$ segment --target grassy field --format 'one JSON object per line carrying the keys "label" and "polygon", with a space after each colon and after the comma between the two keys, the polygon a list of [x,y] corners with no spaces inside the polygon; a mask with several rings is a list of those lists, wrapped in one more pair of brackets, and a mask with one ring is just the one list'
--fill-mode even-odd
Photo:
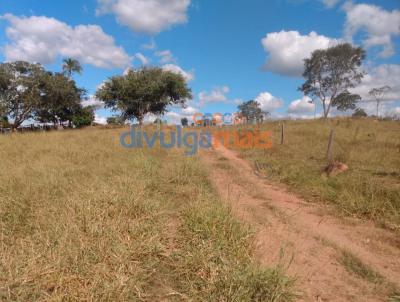
{"label": "grassy field", "polygon": [[[119,144],[119,130],[88,129],[72,131],[0,136],[0,300],[13,301],[246,301],[292,301],[294,297],[294,281],[286,276],[280,267],[261,269],[251,259],[252,231],[237,222],[212,189],[207,174],[196,158],[187,158],[177,151],[123,149]],[[386,169],[379,165],[378,171],[389,172],[390,161],[386,159]],[[377,176],[377,179],[392,180],[393,176]],[[387,153],[393,149],[392,144],[386,143]],[[391,162],[398,165],[398,159]]]}
{"label": "grassy field", "polygon": [[[327,202],[336,206],[340,214],[357,217],[371,219],[379,224],[394,230],[400,231],[400,121],[378,121],[370,119],[334,119],[327,121],[318,120],[304,121],[285,121],[285,132],[286,140],[284,144],[280,145],[280,137],[281,129],[280,122],[268,122],[261,127],[271,131],[273,135],[273,147],[267,150],[259,149],[253,149],[241,150],[241,156],[259,165],[262,174],[273,180],[288,184],[290,189],[301,194],[310,200]],[[335,129],[333,152],[334,158],[350,166],[348,171],[335,177],[327,177],[322,175],[323,168],[327,165],[326,155],[329,135],[331,127]]]}

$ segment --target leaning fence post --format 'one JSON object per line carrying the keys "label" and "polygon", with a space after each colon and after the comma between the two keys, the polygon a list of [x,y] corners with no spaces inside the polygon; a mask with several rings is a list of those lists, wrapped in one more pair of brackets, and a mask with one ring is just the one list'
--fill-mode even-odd
{"label": "leaning fence post", "polygon": [[284,124],[282,121],[281,128],[281,145],[283,145],[285,141],[285,129]]}
{"label": "leaning fence post", "polygon": [[333,147],[334,133],[334,129],[331,129],[329,139],[327,153],[327,157],[328,163],[331,163],[333,160]]}

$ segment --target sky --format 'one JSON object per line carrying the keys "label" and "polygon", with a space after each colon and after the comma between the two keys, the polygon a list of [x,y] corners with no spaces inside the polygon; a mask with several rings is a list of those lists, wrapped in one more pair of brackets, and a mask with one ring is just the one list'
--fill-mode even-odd
{"label": "sky", "polygon": [[[303,61],[316,49],[324,49],[342,42],[349,42],[362,47],[368,52],[362,68],[367,74],[360,85],[353,90],[364,98],[359,105],[372,115],[375,111],[375,105],[367,93],[372,88],[388,85],[393,89],[386,95],[380,111],[382,115],[400,114],[400,0],[372,1],[311,0],[131,0],[0,0],[0,61],[22,60],[41,63],[51,71],[60,71],[63,58],[71,57],[80,61],[84,68],[83,74],[73,76],[78,85],[87,89],[89,98],[84,105],[97,105],[96,118],[97,122],[105,122],[106,118],[116,113],[104,108],[93,96],[97,88],[109,77],[122,74],[130,68],[139,68],[145,66],[158,66],[183,75],[193,92],[193,99],[188,102],[187,108],[171,107],[164,118],[172,122],[179,122],[183,116],[191,117],[195,113],[231,113],[236,111],[239,103],[254,99],[275,118],[314,118],[314,105],[297,89],[304,81],[302,75]],[[317,114],[321,111],[321,106],[317,103]],[[341,113],[332,110],[332,116]]]}

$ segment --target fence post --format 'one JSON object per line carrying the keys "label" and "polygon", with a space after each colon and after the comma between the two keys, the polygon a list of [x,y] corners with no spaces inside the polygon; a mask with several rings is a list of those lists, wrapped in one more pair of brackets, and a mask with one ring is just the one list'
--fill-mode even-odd
{"label": "fence post", "polygon": [[285,141],[285,129],[284,124],[282,121],[281,128],[281,145],[283,145]]}
{"label": "fence post", "polygon": [[331,163],[333,160],[333,147],[334,133],[334,129],[331,129],[329,139],[327,153],[327,157],[328,163]]}

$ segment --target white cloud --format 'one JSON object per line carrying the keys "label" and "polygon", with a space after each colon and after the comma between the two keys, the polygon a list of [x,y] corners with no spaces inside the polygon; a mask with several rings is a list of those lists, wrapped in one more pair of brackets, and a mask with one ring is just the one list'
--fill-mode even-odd
{"label": "white cloud", "polygon": [[143,66],[144,64],[144,66],[149,64],[150,60],[145,56],[141,53],[136,53],[135,55],[135,59],[136,58],[140,61]]}
{"label": "white cloud", "polygon": [[199,110],[197,108],[190,106],[187,107],[182,109],[182,113],[185,115],[189,115],[190,116],[194,115],[194,114],[199,112]]}
{"label": "white cloud", "polygon": [[190,0],[98,0],[99,6],[96,12],[98,15],[110,13],[115,14],[116,18],[119,23],[127,26],[136,32],[141,32],[149,34],[156,34],[171,27],[172,25],[186,23],[187,21],[187,10],[190,4]]}
{"label": "white cloud", "polygon": [[224,86],[220,87],[216,87],[209,93],[208,94],[205,90],[199,93],[199,102],[201,106],[208,103],[222,102],[223,103],[228,102],[228,98],[227,98],[226,94],[229,93],[229,87],[227,86]]}
{"label": "white cloud", "polygon": [[387,11],[375,5],[369,4],[354,4],[348,1],[343,7],[346,13],[345,34],[347,39],[351,41],[354,35],[359,32],[364,32],[367,34],[367,38],[363,41],[366,48],[377,46],[384,47],[380,53],[380,57],[390,57],[395,53],[393,44],[392,37],[400,35],[400,10]]}
{"label": "white cloud", "polygon": [[341,0],[319,0],[328,8],[332,8],[338,4]]}
{"label": "white cloud", "polygon": [[181,67],[174,64],[165,64],[167,65],[163,65],[162,68],[163,70],[170,71],[177,74],[181,74],[187,82],[192,81],[194,78],[194,73],[183,70]]}
{"label": "white cloud", "polygon": [[200,110],[194,107],[190,106],[189,106],[185,108],[175,108],[173,112],[173,110],[167,112],[164,116],[170,125],[171,124],[181,124],[181,119],[183,118],[187,118],[189,122],[189,124],[194,122],[193,118],[195,113],[200,113]]}
{"label": "white cloud", "polygon": [[389,117],[396,118],[394,119],[399,119],[400,121],[400,107],[397,107],[390,109],[386,111],[385,115]]}
{"label": "white cloud", "polygon": [[255,98],[255,102],[256,100],[261,106],[262,111],[271,112],[283,106],[283,101],[280,99],[274,96],[268,92],[262,92]]}
{"label": "white cloud", "polygon": [[104,125],[108,124],[107,123],[107,118],[102,116],[100,116],[97,114],[95,114],[95,116],[94,123]]}
{"label": "white cloud", "polygon": [[376,67],[370,68],[366,68],[367,73],[364,77],[360,85],[353,89],[352,88],[352,92],[360,95],[363,101],[373,101],[373,98],[368,94],[371,89],[380,87],[388,85],[391,89],[384,97],[384,101],[400,101],[400,64],[383,64]]}
{"label": "white cloud", "polygon": [[298,114],[290,114],[287,116],[291,119],[302,120],[312,119],[321,117],[321,115],[318,115],[314,117],[314,115]]}
{"label": "white cloud", "polygon": [[181,124],[181,119],[185,116],[173,111],[168,111],[164,116],[167,120],[169,124]]}
{"label": "white cloud", "polygon": [[293,114],[302,114],[313,113],[315,108],[315,106],[312,102],[311,98],[307,96],[304,96],[300,99],[298,99],[292,102],[291,103],[288,108],[288,113]]}
{"label": "white cloud", "polygon": [[295,76],[301,76],[304,68],[304,59],[310,57],[312,52],[317,49],[325,49],[334,45],[339,41],[313,32],[311,32],[307,35],[302,35],[297,31],[281,31],[279,32],[268,33],[265,38],[262,39],[262,44],[268,55],[267,61],[265,65],[265,69],[282,75]]}
{"label": "white cloud", "polygon": [[169,50],[165,50],[163,51],[157,51],[155,54],[156,56],[160,58],[160,63],[163,64],[164,64],[176,61],[174,57],[173,56],[172,52]]}
{"label": "white cloud", "polygon": [[104,103],[96,98],[94,95],[90,95],[88,99],[81,102],[82,106],[85,107],[94,106],[96,110],[104,107]]}
{"label": "white cloud", "polygon": [[7,19],[10,25],[6,30],[7,37],[11,40],[11,44],[6,44],[4,48],[4,53],[6,60],[10,61],[21,60],[46,64],[55,62],[58,56],[71,57],[76,59],[83,63],[90,64],[97,67],[108,68],[116,67],[123,68],[130,64],[130,58],[122,47],[116,46],[113,38],[105,33],[102,28],[96,25],[79,25],[75,27],[70,26],[53,18],[49,18],[42,16],[22,17],[18,17],[11,14],[6,14],[0,18]]}

